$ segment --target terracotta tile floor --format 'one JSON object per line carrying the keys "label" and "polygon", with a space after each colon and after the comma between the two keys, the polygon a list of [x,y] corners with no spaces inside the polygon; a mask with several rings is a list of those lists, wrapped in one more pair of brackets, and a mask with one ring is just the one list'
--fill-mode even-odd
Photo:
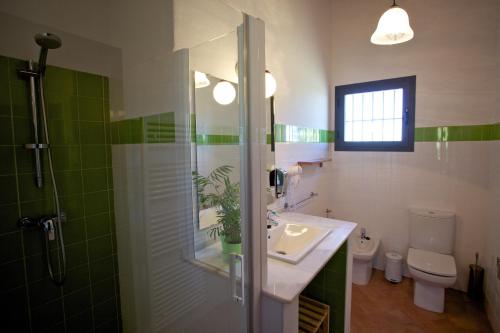
{"label": "terracotta tile floor", "polygon": [[411,279],[405,278],[402,283],[395,285],[386,281],[382,271],[375,270],[372,279],[367,286],[361,286],[353,285],[352,294],[351,333],[390,333],[395,332],[400,333],[407,332],[444,333],[448,332],[457,333],[471,333],[475,332],[488,333],[492,331],[482,305],[469,300],[463,292],[447,289],[446,296],[445,314],[438,314],[421,309],[413,304],[413,283]]}

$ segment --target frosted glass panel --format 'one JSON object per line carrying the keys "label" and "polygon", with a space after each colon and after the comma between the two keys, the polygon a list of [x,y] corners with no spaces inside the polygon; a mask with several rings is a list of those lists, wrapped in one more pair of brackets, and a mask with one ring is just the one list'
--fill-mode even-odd
{"label": "frosted glass panel", "polygon": [[403,89],[393,89],[389,90],[350,94],[344,96],[344,141],[349,142],[381,142],[402,141],[403,102]]}

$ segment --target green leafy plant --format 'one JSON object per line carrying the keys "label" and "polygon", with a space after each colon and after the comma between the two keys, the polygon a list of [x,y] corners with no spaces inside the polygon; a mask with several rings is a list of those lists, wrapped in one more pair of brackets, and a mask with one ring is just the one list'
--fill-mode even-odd
{"label": "green leafy plant", "polygon": [[241,243],[241,230],[240,195],[240,183],[231,183],[229,176],[234,168],[228,165],[224,165],[215,169],[206,177],[195,171],[193,173],[193,179],[197,187],[197,192],[199,207],[205,208],[210,207],[215,207],[217,215],[217,224],[211,227],[209,233],[214,239],[218,236],[223,238],[225,242],[232,244],[237,244]]}

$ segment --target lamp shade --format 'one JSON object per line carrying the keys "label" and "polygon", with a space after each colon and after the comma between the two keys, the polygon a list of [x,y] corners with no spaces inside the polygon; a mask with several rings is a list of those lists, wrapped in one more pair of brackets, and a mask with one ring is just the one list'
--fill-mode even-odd
{"label": "lamp shade", "polygon": [[235,99],[236,95],[236,91],[233,85],[230,83],[226,81],[222,81],[218,83],[214,86],[213,92],[213,96],[216,102],[222,105],[227,105],[232,103]]}
{"label": "lamp shade", "polygon": [[277,85],[276,81],[274,77],[270,72],[266,70],[265,75],[265,98],[268,98],[274,95],[276,91],[277,87]]}
{"label": "lamp shade", "polygon": [[206,87],[210,85],[210,81],[205,73],[197,71],[195,71],[195,88],[202,88]]}
{"label": "lamp shade", "polygon": [[414,36],[414,32],[410,26],[408,13],[405,10],[397,6],[393,6],[383,14],[379,20],[377,27],[371,38],[371,43],[378,45],[390,45],[402,43],[411,40]]}

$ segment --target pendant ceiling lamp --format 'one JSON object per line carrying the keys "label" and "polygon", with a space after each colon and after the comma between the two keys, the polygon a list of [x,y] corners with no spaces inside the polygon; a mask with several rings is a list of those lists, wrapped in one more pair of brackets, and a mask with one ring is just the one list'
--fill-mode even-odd
{"label": "pendant ceiling lamp", "polygon": [[217,103],[221,104],[222,105],[228,105],[232,103],[235,99],[236,97],[236,91],[233,85],[229,82],[225,81],[220,81],[222,82],[217,83],[214,88],[213,91],[213,96]]}
{"label": "pendant ceiling lamp", "polygon": [[391,45],[403,43],[411,40],[414,36],[414,32],[410,26],[409,17],[406,11],[397,5],[395,0],[394,0],[392,6],[380,18],[376,29],[371,38],[371,43],[378,45]]}
{"label": "pendant ceiling lamp", "polygon": [[197,71],[195,71],[195,88],[202,88],[206,87],[210,85],[210,81],[205,73]]}
{"label": "pendant ceiling lamp", "polygon": [[277,84],[275,79],[273,75],[267,70],[265,72],[265,98],[268,98],[274,95],[276,91],[277,87]]}

